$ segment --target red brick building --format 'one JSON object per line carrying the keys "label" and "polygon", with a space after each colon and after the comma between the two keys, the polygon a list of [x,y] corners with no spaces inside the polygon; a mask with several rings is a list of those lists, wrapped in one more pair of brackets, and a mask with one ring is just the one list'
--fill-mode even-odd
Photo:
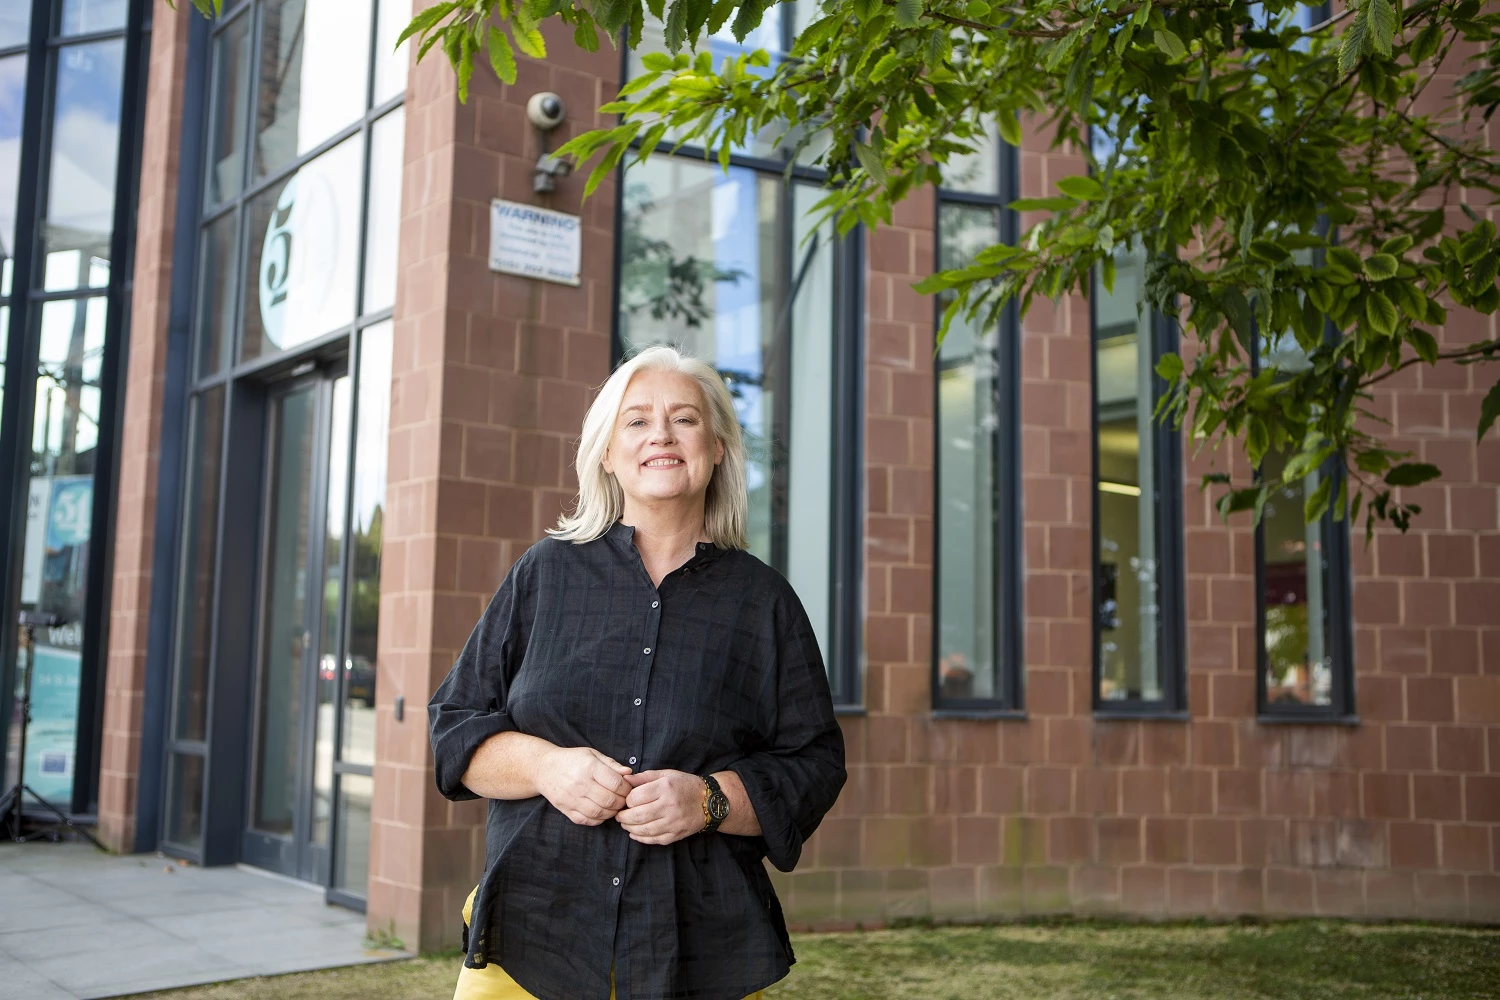
{"label": "red brick building", "polygon": [[[341,56],[364,96],[309,67],[334,57],[327,14],[241,0],[216,24],[160,7],[150,28],[116,489],[106,563],[102,738],[96,801],[100,832],[120,851],[162,849],[209,864],[244,860],[317,882],[410,945],[451,945],[461,903],[483,864],[482,807],[444,801],[433,786],[424,707],[504,573],[573,497],[572,448],[591,394],[623,352],[658,339],[685,344],[726,373],[751,442],[752,547],[791,578],[817,623],[847,738],[850,782],[793,874],[776,878],[790,920],[803,926],[867,926],[902,918],[970,919],[1064,912],[1166,916],[1301,915],[1500,920],[1500,443],[1473,441],[1483,389],[1471,368],[1411,369],[1379,394],[1398,442],[1444,468],[1412,533],[1350,539],[1340,523],[1304,526],[1293,494],[1256,531],[1220,521],[1197,483],[1211,460],[1150,423],[1154,357],[1177,343],[1173,324],[1135,308],[1136,261],[1122,254],[1115,294],[1042,303],[993,330],[956,330],[934,356],[935,303],[910,287],[936,267],[1017,231],[1003,205],[1086,169],[1085,159],[1030,132],[1022,149],[993,148],[952,169],[950,186],[909,197],[888,228],[803,240],[819,175],[752,141],[726,175],[691,155],[654,157],[581,205],[582,178],[534,191],[538,156],[594,124],[626,68],[608,46],[590,55],[549,32],[549,61],[524,63],[513,87],[477,73],[466,105],[445,62],[395,63],[380,44],[409,12],[369,3],[368,53]],[[578,215],[583,249],[576,286],[490,270],[493,199]],[[542,91],[561,96],[567,121],[551,135],[528,124],[526,101]],[[784,47],[800,17],[792,3],[773,11],[755,45]],[[1445,342],[1494,336],[1493,320],[1452,312]],[[338,233],[314,263],[294,255],[317,228]],[[1262,364],[1296,364],[1281,344],[1266,344]]]}

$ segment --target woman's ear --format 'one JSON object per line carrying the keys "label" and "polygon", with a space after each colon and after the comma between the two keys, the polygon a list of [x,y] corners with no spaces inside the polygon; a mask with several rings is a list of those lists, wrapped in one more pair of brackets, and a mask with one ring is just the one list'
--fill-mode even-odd
{"label": "woman's ear", "polygon": [[608,447],[605,451],[601,458],[600,465],[607,474],[614,475]]}
{"label": "woman's ear", "polygon": [[722,438],[716,437],[716,457],[714,463],[717,466],[722,463],[725,453],[725,447]]}

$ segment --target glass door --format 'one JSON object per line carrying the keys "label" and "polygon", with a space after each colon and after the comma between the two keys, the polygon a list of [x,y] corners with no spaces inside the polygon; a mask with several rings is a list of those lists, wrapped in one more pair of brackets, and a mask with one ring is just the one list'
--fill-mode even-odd
{"label": "glass door", "polygon": [[261,564],[255,660],[255,698],[248,820],[244,838],[243,860],[290,876],[328,883],[336,728],[337,648],[340,631],[343,533],[348,457],[348,377],[339,371],[312,372],[270,391],[267,401],[261,537]]}

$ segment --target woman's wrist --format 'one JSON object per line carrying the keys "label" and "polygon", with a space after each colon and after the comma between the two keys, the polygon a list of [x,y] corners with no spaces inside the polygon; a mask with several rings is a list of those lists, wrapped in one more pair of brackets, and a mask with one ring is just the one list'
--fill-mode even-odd
{"label": "woman's wrist", "polygon": [[737,773],[730,769],[712,774],[729,802],[729,813],[718,828],[718,832],[728,834],[743,836],[756,836],[762,833],[757,816],[745,790],[743,783]]}

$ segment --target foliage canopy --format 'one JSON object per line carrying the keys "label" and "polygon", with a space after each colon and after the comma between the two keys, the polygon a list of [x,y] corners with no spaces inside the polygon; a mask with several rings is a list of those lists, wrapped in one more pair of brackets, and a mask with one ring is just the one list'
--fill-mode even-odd
{"label": "foliage canopy", "polygon": [[[1190,349],[1161,360],[1161,419],[1183,422],[1202,445],[1240,441],[1256,467],[1273,450],[1286,456],[1282,481],[1233,481],[1218,473],[1220,512],[1258,511],[1272,490],[1336,462],[1348,475],[1323,478],[1306,499],[1306,517],[1364,515],[1367,533],[1385,519],[1404,531],[1419,509],[1396,491],[1437,478],[1441,470],[1391,446],[1389,430],[1370,407],[1373,387],[1412,365],[1474,364],[1481,388],[1495,378],[1500,338],[1461,343],[1439,333],[1455,307],[1488,317],[1500,306],[1500,246],[1490,206],[1500,195],[1489,121],[1500,101],[1500,12],[1478,0],[1354,0],[1339,13],[1277,0],[826,0],[785,55],[757,50],[714,61],[705,38],[726,28],[743,41],[775,0],[443,0],[418,13],[407,29],[422,54],[438,45],[456,68],[461,99],[481,58],[507,83],[516,79],[515,53],[545,57],[540,24],[554,17],[572,26],[576,44],[593,51],[600,35],[640,47],[646,17],[660,19],[669,51],[643,54],[644,71],[602,110],[621,115],[619,125],[575,137],[561,151],[594,164],[585,188],[589,193],[629,155],[640,160],[663,144],[691,144],[723,162],[753,134],[774,129],[829,173],[821,208],[844,230],[890,221],[892,205],[921,185],[938,183],[944,162],[977,147],[992,122],[1006,142],[1020,143],[1022,122],[1083,153],[1090,172],[1057,181],[1057,193],[1016,203],[1024,222],[1018,244],[991,246],[963,267],[933,275],[917,287],[949,297],[942,330],[959,314],[994,323],[1005,301],[1088,291],[1096,269],[1109,289],[1117,249],[1135,246],[1147,253],[1147,305],[1183,319]],[[1481,441],[1500,416],[1500,380],[1485,397],[1475,431]],[[1294,365],[1259,364],[1266,353],[1297,357]]]}

